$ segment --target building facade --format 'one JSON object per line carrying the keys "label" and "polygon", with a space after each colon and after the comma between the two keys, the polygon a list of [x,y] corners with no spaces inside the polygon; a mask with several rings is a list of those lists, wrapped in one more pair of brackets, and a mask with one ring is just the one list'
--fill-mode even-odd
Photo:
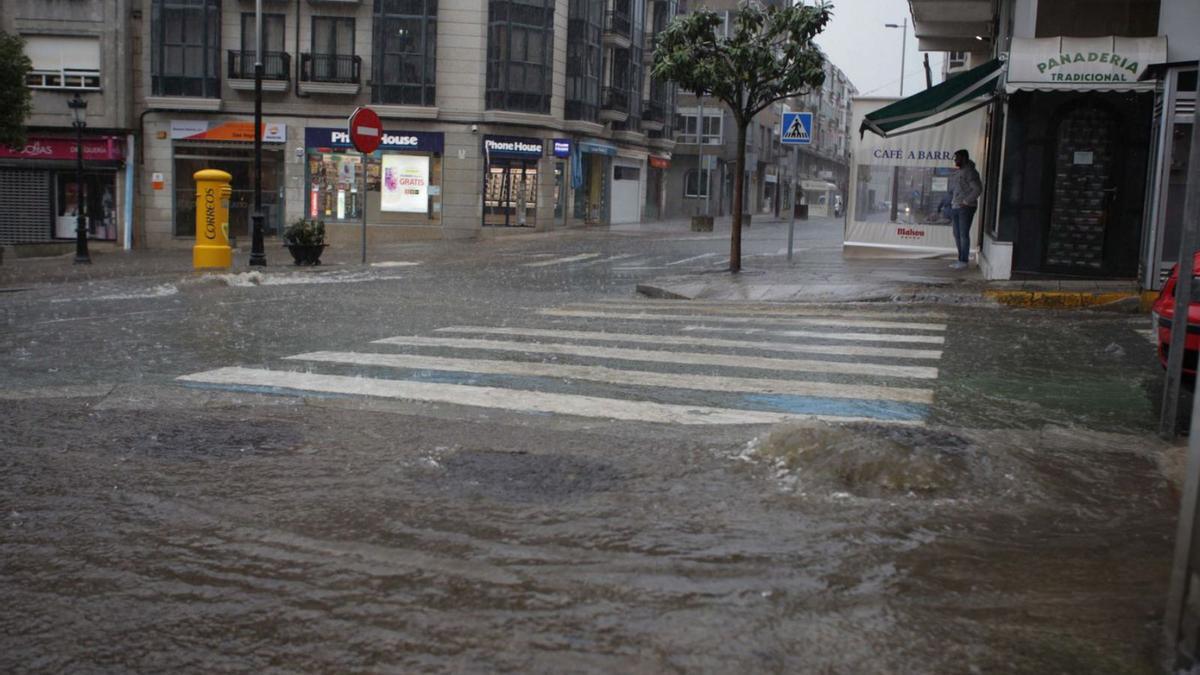
{"label": "building facade", "polygon": [[[0,30],[22,36],[33,67],[27,82],[32,94],[33,112],[27,123],[27,143],[21,148],[0,148],[0,245],[76,239],[76,214],[82,209],[90,239],[119,245],[124,242],[134,219],[134,166],[130,161],[136,117],[130,95],[130,58],[122,45],[129,45],[133,31],[132,6],[125,0],[80,3],[63,1],[5,0],[0,5]],[[86,164],[81,189],[76,176],[78,131],[74,126],[74,114],[68,104],[78,94],[87,103],[81,140]]]}
{"label": "building facade", "polygon": [[[263,110],[262,199],[267,237],[299,218],[324,219],[332,243],[356,240],[364,219],[371,240],[466,238],[508,227],[547,229],[593,223],[635,222],[662,213],[663,171],[671,162],[673,90],[648,76],[652,34],[675,14],[672,0],[313,0],[295,3],[265,0],[262,18]],[[255,7],[251,0],[148,0],[134,9],[119,0],[88,4],[109,14],[95,25],[125,27],[104,44],[123,62],[113,66],[125,76],[93,92],[93,97],[120,100],[120,116],[102,124],[133,136],[130,230],[139,247],[189,246],[194,237],[194,172],[210,167],[233,175],[229,233],[237,240],[248,236],[254,200]],[[366,158],[352,148],[345,128],[348,115],[359,106],[370,106],[383,119],[384,135],[380,149]],[[35,24],[16,21],[10,28],[28,38],[37,32]],[[30,3],[30,15],[44,14],[43,4]],[[3,0],[5,9],[22,0]]]}
{"label": "building facade", "polygon": [[1003,85],[988,108],[986,127],[987,156],[979,163],[987,184],[980,211],[981,267],[989,278],[1031,277],[1138,278],[1146,288],[1157,288],[1163,274],[1177,258],[1190,132],[1190,114],[1195,105],[1197,59],[1200,55],[1200,5],[1191,0],[1118,0],[1102,3],[1027,0],[939,2],[915,0],[911,4],[920,50],[955,52],[967,67],[999,57],[1004,63]]}
{"label": "building facade", "polygon": [[[856,90],[838,67],[826,61],[824,86],[808,95],[783,101],[760,111],[747,129],[743,204],[747,215],[786,213],[798,199],[806,199],[811,192],[814,216],[820,204],[828,201],[830,189],[844,194],[848,174],[849,152],[850,101]],[[667,179],[666,217],[683,217],[701,214],[724,216],[732,213],[737,146],[737,131],[731,111],[721,101],[680,91],[675,129],[675,151]],[[779,128],[784,109],[814,112],[813,144],[806,146],[781,146]],[[730,26],[730,15],[737,10],[737,0],[708,0],[690,5],[693,10],[703,9],[715,12],[725,18],[718,31],[727,37]],[[783,2],[767,2],[763,4],[781,6]]]}

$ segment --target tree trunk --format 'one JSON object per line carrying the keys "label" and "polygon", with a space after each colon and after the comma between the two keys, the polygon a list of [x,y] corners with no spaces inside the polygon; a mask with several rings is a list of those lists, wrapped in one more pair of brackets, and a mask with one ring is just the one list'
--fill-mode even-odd
{"label": "tree trunk", "polygon": [[730,251],[730,272],[735,273],[741,272],[741,242],[742,214],[744,210],[743,199],[745,171],[746,147],[746,131],[748,124],[738,120],[737,147],[734,188]]}

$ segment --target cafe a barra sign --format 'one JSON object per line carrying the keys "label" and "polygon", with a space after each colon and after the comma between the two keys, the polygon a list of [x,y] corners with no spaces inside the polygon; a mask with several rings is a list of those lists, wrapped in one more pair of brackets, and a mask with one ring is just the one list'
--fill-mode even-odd
{"label": "cafe a barra sign", "polygon": [[1098,38],[1016,38],[1012,40],[1008,79],[1010,87],[1016,89],[1035,88],[1037,84],[1048,85],[1053,88],[1124,88],[1145,85],[1138,82],[1140,76],[1152,64],[1165,62],[1167,54],[1167,43],[1165,37],[1133,38],[1109,36]]}

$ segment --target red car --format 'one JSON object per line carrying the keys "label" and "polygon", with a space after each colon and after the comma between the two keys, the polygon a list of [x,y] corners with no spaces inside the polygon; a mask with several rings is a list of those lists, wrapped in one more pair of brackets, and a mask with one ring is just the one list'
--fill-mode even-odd
{"label": "red car", "polygon": [[[1159,360],[1165,369],[1167,363],[1173,319],[1175,310],[1175,289],[1178,273],[1178,265],[1172,268],[1169,278],[1152,306],[1152,322],[1156,330]],[[1192,297],[1188,312],[1188,319],[1183,366],[1184,374],[1195,376],[1197,369],[1197,361],[1200,350],[1200,278],[1193,276]],[[1194,264],[1196,270],[1200,271],[1200,253],[1197,253]]]}

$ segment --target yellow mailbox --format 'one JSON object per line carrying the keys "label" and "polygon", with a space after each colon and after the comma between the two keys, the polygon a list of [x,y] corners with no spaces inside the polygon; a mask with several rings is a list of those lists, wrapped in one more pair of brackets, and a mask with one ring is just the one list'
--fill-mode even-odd
{"label": "yellow mailbox", "polygon": [[193,177],[196,182],[196,239],[193,251],[193,265],[195,269],[220,267],[229,268],[232,264],[232,250],[229,244],[228,235],[229,207],[231,192],[230,184],[232,177],[229,173],[219,170],[207,169],[196,172]]}

